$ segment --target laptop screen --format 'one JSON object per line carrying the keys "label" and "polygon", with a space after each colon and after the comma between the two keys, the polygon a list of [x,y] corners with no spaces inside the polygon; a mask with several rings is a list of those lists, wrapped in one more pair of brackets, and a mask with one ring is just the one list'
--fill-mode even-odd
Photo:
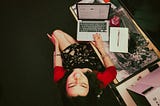
{"label": "laptop screen", "polygon": [[88,20],[96,19],[97,20],[103,20],[108,19],[109,16],[110,4],[96,4],[82,3],[78,3],[77,6],[77,11],[78,19],[81,20],[85,19]]}

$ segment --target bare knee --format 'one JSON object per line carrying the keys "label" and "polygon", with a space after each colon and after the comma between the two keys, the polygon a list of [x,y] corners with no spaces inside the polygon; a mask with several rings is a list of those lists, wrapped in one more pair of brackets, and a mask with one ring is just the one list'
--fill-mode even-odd
{"label": "bare knee", "polygon": [[53,33],[54,36],[59,37],[64,37],[64,32],[58,29],[59,30],[54,30]]}

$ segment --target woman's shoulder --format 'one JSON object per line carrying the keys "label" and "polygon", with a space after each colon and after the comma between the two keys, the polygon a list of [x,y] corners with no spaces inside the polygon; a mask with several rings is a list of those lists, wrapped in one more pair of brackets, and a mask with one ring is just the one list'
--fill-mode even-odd
{"label": "woman's shoulder", "polygon": [[65,70],[62,66],[55,66],[54,69],[54,75],[53,73],[54,77],[54,81],[57,82],[62,78],[64,77],[62,76],[64,76],[66,71]]}

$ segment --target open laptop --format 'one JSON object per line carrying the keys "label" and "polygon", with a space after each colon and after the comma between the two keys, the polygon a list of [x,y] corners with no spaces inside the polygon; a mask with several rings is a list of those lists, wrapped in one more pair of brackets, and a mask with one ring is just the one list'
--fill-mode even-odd
{"label": "open laptop", "polygon": [[96,33],[97,33],[101,34],[103,42],[104,41],[108,41],[109,39],[109,22],[108,18],[109,16],[110,4],[95,4],[91,3],[93,4],[87,3],[78,3],[76,4],[77,8],[77,15],[78,19],[77,28],[77,40],[80,41],[92,41],[94,40],[92,35]]}

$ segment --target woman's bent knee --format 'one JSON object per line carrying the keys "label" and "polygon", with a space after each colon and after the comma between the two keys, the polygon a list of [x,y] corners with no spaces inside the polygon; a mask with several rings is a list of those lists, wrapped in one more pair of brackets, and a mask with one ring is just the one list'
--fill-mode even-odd
{"label": "woman's bent knee", "polygon": [[64,36],[64,32],[58,29],[59,30],[54,30],[53,33],[54,35],[60,37],[60,36]]}

